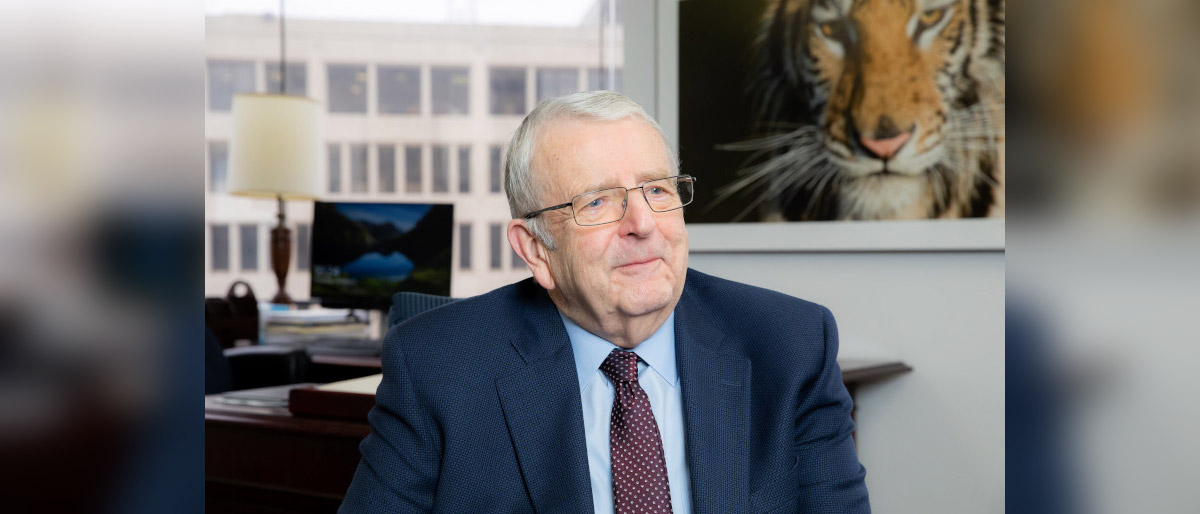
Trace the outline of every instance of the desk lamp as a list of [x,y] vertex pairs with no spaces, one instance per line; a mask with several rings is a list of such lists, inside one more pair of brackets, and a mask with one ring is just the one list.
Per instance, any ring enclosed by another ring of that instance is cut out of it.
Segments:
[[245,196],[274,197],[278,203],[277,225],[271,232],[271,261],[278,284],[278,291],[271,302],[281,304],[289,304],[293,301],[284,289],[291,255],[291,232],[285,222],[285,200],[312,200],[317,194],[320,135],[320,103],[308,98],[278,94],[238,94],[233,99],[233,132],[230,151],[230,193]]

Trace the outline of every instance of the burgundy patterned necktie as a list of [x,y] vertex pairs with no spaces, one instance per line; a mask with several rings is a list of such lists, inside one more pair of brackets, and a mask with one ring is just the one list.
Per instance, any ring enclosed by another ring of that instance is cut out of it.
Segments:
[[632,352],[613,350],[599,368],[615,385],[616,392],[611,414],[610,439],[611,466],[616,514],[651,513],[672,513],[670,494],[661,438],[647,395],[638,383],[638,356]]

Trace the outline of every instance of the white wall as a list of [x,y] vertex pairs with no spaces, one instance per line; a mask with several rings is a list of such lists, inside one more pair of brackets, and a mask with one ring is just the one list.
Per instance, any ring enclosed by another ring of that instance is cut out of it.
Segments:
[[[859,388],[857,395],[858,445],[874,512],[897,514],[1003,513],[1004,509],[1004,281],[1003,222],[996,219],[915,223],[842,223],[806,227],[802,224],[690,225],[692,244],[690,265],[699,271],[779,291],[828,306],[836,316],[841,337],[841,356],[895,357],[915,368],[908,374]],[[899,242],[906,238],[940,250],[927,252]],[[954,233],[966,228],[977,236],[965,239]],[[870,249],[870,240],[894,240]],[[872,231],[879,237],[865,238]]]

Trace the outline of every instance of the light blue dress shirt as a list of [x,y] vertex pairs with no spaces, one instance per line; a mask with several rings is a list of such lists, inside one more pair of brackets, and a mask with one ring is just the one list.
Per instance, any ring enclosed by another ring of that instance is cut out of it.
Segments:
[[[632,350],[640,356],[638,382],[649,398],[653,414],[663,439],[663,448],[673,509],[674,514],[691,514],[690,479],[686,462],[684,421],[680,386],[676,364],[674,317],[673,312],[657,331]],[[620,348],[580,327],[560,313],[572,345],[580,386],[594,513],[606,514],[615,512],[612,485],[610,447],[610,433],[611,411],[615,395],[615,387],[599,369],[611,351]]]

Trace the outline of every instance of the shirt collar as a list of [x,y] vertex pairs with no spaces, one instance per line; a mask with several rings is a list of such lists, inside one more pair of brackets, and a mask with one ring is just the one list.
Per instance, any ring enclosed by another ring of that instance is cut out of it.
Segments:
[[[558,311],[564,324],[572,346],[581,391],[594,376],[611,351],[619,347],[584,329]],[[675,352],[674,311],[664,323],[647,339],[633,349],[642,360],[671,386],[676,388],[678,381]]]

